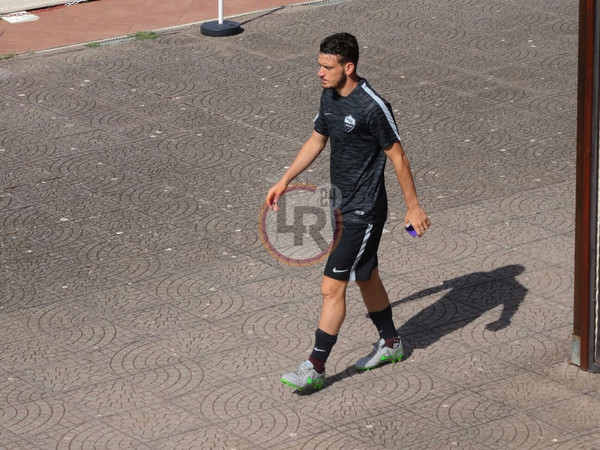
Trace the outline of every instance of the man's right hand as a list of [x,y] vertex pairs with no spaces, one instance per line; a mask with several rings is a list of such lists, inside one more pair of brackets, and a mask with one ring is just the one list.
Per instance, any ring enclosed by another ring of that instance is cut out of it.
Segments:
[[279,211],[278,201],[281,195],[284,193],[288,186],[285,182],[280,181],[272,186],[269,190],[266,197],[266,202],[269,207],[275,212]]

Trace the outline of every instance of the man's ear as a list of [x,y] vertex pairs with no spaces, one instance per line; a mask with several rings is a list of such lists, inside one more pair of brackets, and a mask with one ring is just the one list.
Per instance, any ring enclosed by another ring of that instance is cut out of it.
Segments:
[[355,64],[351,62],[347,62],[344,66],[344,69],[345,73],[347,76],[352,74],[355,70]]

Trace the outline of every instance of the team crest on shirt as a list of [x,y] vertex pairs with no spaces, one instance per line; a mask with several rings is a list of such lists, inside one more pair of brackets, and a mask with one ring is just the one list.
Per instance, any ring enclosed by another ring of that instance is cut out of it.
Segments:
[[356,124],[356,120],[354,119],[352,115],[349,115],[344,118],[344,122],[345,126],[347,132],[351,132],[354,128]]

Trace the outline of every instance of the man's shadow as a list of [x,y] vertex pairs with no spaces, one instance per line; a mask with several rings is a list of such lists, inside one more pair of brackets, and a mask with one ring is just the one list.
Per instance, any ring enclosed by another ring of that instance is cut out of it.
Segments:
[[[426,289],[391,303],[392,309],[402,304],[421,299],[445,290],[449,291],[442,298],[428,306],[403,323],[398,329],[404,348],[404,359],[409,358],[415,349],[424,349],[457,330],[466,326],[488,311],[502,305],[502,311],[497,319],[487,324],[486,329],[492,331],[499,331],[509,326],[512,318],[525,298],[528,290],[515,278],[526,270],[523,265],[509,265],[489,272],[475,272],[446,281],[440,285]],[[352,366],[334,375],[326,377],[324,388],[343,379],[360,373]],[[396,314],[395,318],[396,324],[403,319]]]
[[486,324],[485,329],[491,331],[499,331],[509,326],[512,318],[525,298],[528,290],[515,278],[526,270],[522,265],[510,265],[488,272],[477,272],[446,281],[442,285],[424,290],[392,303],[392,307],[438,293],[444,290],[449,290],[440,300],[428,306],[405,322],[397,330],[403,341],[405,359],[410,357],[415,349],[424,349],[457,330],[466,326],[490,310],[502,305],[502,310],[498,318]]

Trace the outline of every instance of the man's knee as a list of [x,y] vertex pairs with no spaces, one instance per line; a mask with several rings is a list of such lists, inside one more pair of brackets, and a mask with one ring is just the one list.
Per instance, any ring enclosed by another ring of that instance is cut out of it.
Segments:
[[322,285],[321,286],[321,290],[324,300],[334,300],[339,299],[343,300],[345,297],[345,293],[348,282],[347,281],[337,280],[327,277],[323,277]]

